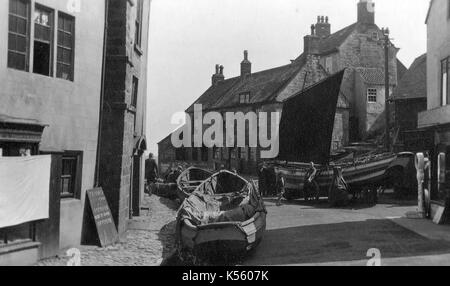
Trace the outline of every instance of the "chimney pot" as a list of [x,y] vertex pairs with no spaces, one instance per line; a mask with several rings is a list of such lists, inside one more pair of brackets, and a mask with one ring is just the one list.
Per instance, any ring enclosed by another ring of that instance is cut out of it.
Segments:
[[315,29],[315,35],[316,35],[321,38],[325,38],[329,36],[330,36],[331,32],[331,24],[330,26],[328,15],[327,17],[323,16],[319,16],[318,18],[318,22],[315,26],[314,31]]
[[248,59],[248,52],[246,49],[244,52],[244,59],[241,63],[241,77],[244,77],[251,74],[251,69],[252,65],[250,61]]
[[213,74],[212,79],[212,84],[213,86],[217,85],[217,84],[225,79],[224,75],[223,74],[223,66],[218,66],[220,65],[216,64],[215,69],[215,74]]
[[357,6],[358,8],[358,23],[365,24],[375,24],[375,2],[374,4],[372,0],[360,0]]

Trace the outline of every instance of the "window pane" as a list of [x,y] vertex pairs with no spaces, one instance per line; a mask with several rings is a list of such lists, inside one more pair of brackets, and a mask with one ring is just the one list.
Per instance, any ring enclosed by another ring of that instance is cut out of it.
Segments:
[[64,37],[64,41],[63,44],[65,47],[69,47],[70,48],[72,44],[72,36],[70,34],[66,34],[65,32],[63,39]]
[[8,37],[8,49],[11,50],[16,50],[16,35],[13,34],[9,34]]
[[51,12],[42,10],[43,9],[36,8],[35,13],[35,23],[40,25],[50,27],[51,25]]
[[447,58],[447,89],[446,87],[447,93],[447,104],[450,104],[450,58]]
[[15,0],[10,0],[9,3],[9,12],[15,14],[17,13],[17,2],[19,1]]
[[27,17],[27,1],[21,0],[19,1],[17,1],[17,14],[23,17]]
[[17,32],[17,17],[13,16],[10,15],[9,18],[9,31],[13,32]]
[[74,172],[74,164],[76,160],[75,158],[64,158],[63,161],[62,173],[63,175],[67,175],[72,176]]
[[59,13],[58,16],[58,36],[57,43],[58,41],[57,60],[57,77],[69,80],[73,80],[73,66],[74,54],[73,56],[74,42],[73,38],[74,36],[74,18],[65,14]]
[[12,52],[8,52],[8,67],[17,69],[21,70],[25,70],[26,66],[25,64],[26,60],[26,56]]
[[20,36],[16,36],[16,50],[23,53],[26,53],[27,49],[27,42],[26,37]]
[[73,29],[72,25],[73,25],[71,20],[69,19],[64,19],[63,23],[64,31],[69,32],[71,33]]
[[21,18],[17,18],[17,26],[16,31],[19,33],[24,35],[27,34],[27,21],[25,19]]
[[61,190],[63,194],[69,194],[70,192],[70,178],[62,178],[62,186]]

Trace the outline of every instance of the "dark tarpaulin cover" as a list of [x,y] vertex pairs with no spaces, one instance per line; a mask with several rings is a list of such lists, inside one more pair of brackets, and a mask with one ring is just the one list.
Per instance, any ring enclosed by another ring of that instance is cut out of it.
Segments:
[[318,83],[284,102],[279,133],[279,140],[280,146],[278,159],[283,161],[308,163],[313,162],[317,164],[328,164],[336,110],[341,84],[345,70],[344,70]]

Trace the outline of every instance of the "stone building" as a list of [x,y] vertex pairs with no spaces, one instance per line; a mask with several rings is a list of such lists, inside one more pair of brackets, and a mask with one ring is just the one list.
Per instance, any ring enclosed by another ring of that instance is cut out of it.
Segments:
[[[283,102],[302,90],[333,74],[346,69],[337,108],[331,152],[338,151],[352,142],[364,140],[379,133],[384,124],[375,124],[384,119],[385,99],[384,71],[385,62],[382,31],[375,23],[375,8],[371,1],[360,0],[357,4],[357,22],[331,34],[331,24],[328,17],[319,16],[316,23],[311,26],[311,34],[304,37],[304,51],[299,57],[287,65],[259,72],[252,72],[251,65],[246,51],[241,66],[241,76],[225,79],[223,67],[217,66],[216,71],[212,78],[212,86],[193,104],[202,104],[204,111],[219,111],[223,113],[230,111],[248,112],[253,111],[281,111]],[[260,160],[260,148],[245,148],[188,148],[177,152],[176,161],[186,161],[192,164],[216,168],[222,165],[246,173],[254,173],[257,164]],[[399,49],[392,45],[389,49],[389,57],[390,93],[397,84],[398,78],[407,70],[396,57]],[[159,143],[167,152],[170,136]],[[185,112],[193,114],[193,105]],[[159,157],[164,159],[164,154],[160,151]],[[161,164],[169,164],[161,160]]]
[[[449,76],[450,72],[450,1],[446,0],[431,0],[429,11],[426,20],[428,37],[427,46],[427,110],[419,113],[418,120],[418,127],[425,132],[431,133],[431,137],[432,143],[423,150],[429,153],[432,164],[432,181],[431,196],[432,200],[438,201],[448,207],[450,195],[449,173],[450,167],[450,84]],[[440,156],[441,160],[437,160]]]
[[[86,191],[97,186],[103,187],[120,231],[124,231],[130,208],[134,210],[133,214],[138,214],[140,199],[143,192],[143,152],[146,148],[145,134],[147,58],[147,50],[150,1],[138,0],[69,1],[51,0],[11,0],[0,2],[0,35],[4,39],[0,44],[0,79],[2,86],[0,93],[0,156],[10,156],[50,154],[52,159],[50,214],[48,220],[28,223],[0,230],[0,264],[29,264],[34,260],[58,254],[60,249],[81,245],[82,240],[83,218],[86,207]],[[122,211],[119,220],[119,207]]]
[[421,147],[411,144],[411,138],[416,138],[418,130],[418,113],[427,110],[427,56],[425,53],[416,59],[400,81],[398,86],[394,91],[392,95],[392,99],[394,103],[394,109],[392,118],[394,122],[395,136],[393,139],[397,151],[419,151]]
[[103,188],[120,235],[125,233],[129,219],[140,214],[140,203],[144,194],[145,161],[144,152],[147,148],[145,135],[146,125],[146,110],[148,42],[148,34],[150,7],[151,1],[141,0],[110,0],[108,15],[108,25],[106,49],[105,84],[103,109],[102,110],[101,134],[99,174],[99,183]]
[[[59,173],[52,178],[58,183],[54,191],[58,196],[58,200],[52,202],[50,220],[52,224],[45,227],[48,236],[55,236],[56,250],[54,245],[39,258],[54,254],[61,248],[80,244],[84,204],[86,191],[94,186],[99,118],[101,84],[105,5],[104,1],[90,1],[88,9],[68,6],[67,1],[51,0],[11,0],[0,2],[0,35],[3,39],[0,43],[0,81],[2,85],[0,92],[0,153],[4,156],[19,156],[22,149],[29,150],[30,155],[47,154],[55,155],[58,160]],[[26,242],[29,234],[29,223],[0,231],[8,237],[7,242],[13,245],[15,240]],[[12,251],[20,256],[20,244]],[[5,249],[0,246],[0,259]],[[39,245],[42,250],[48,245]]]

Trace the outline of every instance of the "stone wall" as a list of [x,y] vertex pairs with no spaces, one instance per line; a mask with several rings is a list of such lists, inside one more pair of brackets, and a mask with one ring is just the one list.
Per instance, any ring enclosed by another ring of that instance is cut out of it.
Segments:
[[[143,52],[135,47],[135,38],[136,1],[111,0],[108,14],[109,22],[106,63],[105,86],[105,101],[103,111],[100,163],[100,180],[109,204],[120,235],[123,236],[127,228],[127,222],[131,214],[130,203],[133,187],[133,171],[143,175],[142,169],[132,165],[135,158],[136,139],[144,135],[145,122],[146,94],[146,61],[142,54],[147,51],[147,41],[145,24],[148,24],[148,17],[144,17],[149,11],[150,1],[144,1],[144,11]],[[132,102],[133,92],[133,78],[137,78],[144,87],[139,87],[137,106],[133,106]],[[143,166],[143,158],[139,158],[139,167]],[[138,185],[143,189],[143,177]]]

